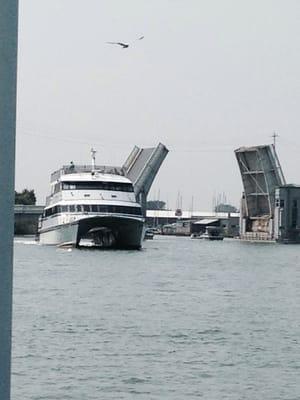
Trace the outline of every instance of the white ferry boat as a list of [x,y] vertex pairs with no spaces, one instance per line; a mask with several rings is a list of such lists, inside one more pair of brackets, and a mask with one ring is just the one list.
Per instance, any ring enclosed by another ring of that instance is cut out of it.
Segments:
[[140,249],[143,237],[144,220],[140,204],[137,203],[132,183],[129,179],[125,177],[122,169],[113,167],[101,167],[95,165],[95,151],[92,150],[92,166],[70,164],[63,167],[51,175],[51,194],[47,199],[43,215],[40,221],[38,235],[41,244],[79,247],[83,245],[108,248]]

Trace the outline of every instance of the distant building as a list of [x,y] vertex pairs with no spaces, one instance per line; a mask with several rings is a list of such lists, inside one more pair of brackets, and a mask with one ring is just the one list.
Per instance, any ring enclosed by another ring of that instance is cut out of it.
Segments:
[[182,236],[188,236],[200,230],[205,230],[207,226],[212,224],[222,228],[226,236],[231,237],[236,237],[239,233],[239,213],[218,213],[214,212],[188,211],[181,211],[181,216],[178,216],[177,210],[148,210],[146,221],[148,226],[159,226],[162,230],[163,234]]
[[14,216],[15,214],[14,226],[14,230],[16,235],[33,235],[37,234],[39,217],[43,214],[44,206],[30,205],[15,205],[15,209]]

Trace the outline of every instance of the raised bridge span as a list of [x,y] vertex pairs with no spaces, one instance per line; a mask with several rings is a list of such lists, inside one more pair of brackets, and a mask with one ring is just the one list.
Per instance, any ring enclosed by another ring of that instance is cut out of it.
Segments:
[[236,150],[235,153],[240,170],[244,191],[242,199],[241,208],[240,235],[242,239],[273,239],[275,200],[275,189],[285,184],[285,180],[275,148],[273,144],[270,145],[264,145],[248,147],[242,147]]
[[135,146],[131,153],[125,162],[123,166],[126,175],[133,183],[135,194],[139,203],[141,204],[144,216],[146,215],[146,206],[147,196],[154,180],[159,170],[159,169],[168,153],[168,149],[163,144],[159,143],[157,147],[149,148],[140,148]]

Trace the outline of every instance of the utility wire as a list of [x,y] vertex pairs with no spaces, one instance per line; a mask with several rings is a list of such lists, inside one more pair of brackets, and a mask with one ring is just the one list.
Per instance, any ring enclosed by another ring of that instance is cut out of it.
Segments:
[[[128,148],[128,143],[117,143],[119,144],[111,143],[107,144],[99,141],[94,137],[85,138],[88,140],[82,140],[69,137],[64,135],[60,136],[51,135],[51,134],[38,133],[20,130],[20,127],[17,131],[17,136],[29,136],[38,138],[62,142],[78,144],[84,145],[91,146],[91,143],[94,146],[100,146],[103,148]],[[218,145],[208,144],[201,144],[201,143],[194,146],[189,147],[178,145],[167,145],[168,149],[172,152],[181,153],[216,153],[233,152],[236,147],[239,147],[235,144]],[[300,143],[283,138],[285,139],[280,141],[280,146],[287,147],[300,148]],[[139,144],[140,147],[151,147],[151,145],[145,144]]]
[[[77,144],[86,145],[90,146],[91,144],[100,146],[103,148],[128,148],[128,144],[106,144],[102,142],[95,141],[95,138],[89,138],[89,141],[85,141],[78,139],[68,137],[64,136],[56,136],[45,134],[39,134],[32,132],[26,132],[22,131],[17,133],[17,135],[24,136],[36,137],[42,139],[71,143]],[[204,144],[201,148],[193,147],[187,148],[189,147],[171,146],[167,146],[171,152],[190,153],[226,152],[232,152],[233,146],[231,147],[227,145],[225,146],[214,146],[210,145],[206,148]],[[139,146],[144,147],[143,144]],[[149,147],[146,144],[145,147]]]

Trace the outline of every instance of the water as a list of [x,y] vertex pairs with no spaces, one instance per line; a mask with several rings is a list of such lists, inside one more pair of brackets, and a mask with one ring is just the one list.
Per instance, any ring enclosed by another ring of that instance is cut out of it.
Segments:
[[12,399],[36,400],[149,399],[238,399],[291,400],[300,398],[300,323],[300,247],[269,244],[264,245],[241,243],[235,241],[213,242],[180,238],[156,236],[154,240],[145,242],[144,251],[119,251],[65,250],[41,246],[18,239],[15,244],[14,317]]

